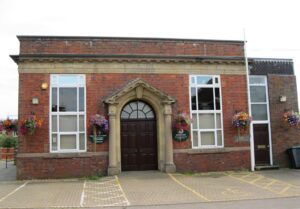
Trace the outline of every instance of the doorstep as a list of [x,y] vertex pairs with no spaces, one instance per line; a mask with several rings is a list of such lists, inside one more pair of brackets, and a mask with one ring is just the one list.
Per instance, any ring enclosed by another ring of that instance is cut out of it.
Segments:
[[272,170],[279,169],[279,166],[277,165],[257,165],[259,166],[255,166],[255,170],[259,171],[264,170]]

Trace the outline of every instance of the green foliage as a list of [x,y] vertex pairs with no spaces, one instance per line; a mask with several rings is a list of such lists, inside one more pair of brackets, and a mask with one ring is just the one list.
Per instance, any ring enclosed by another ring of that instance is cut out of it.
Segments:
[[18,137],[7,136],[5,135],[0,135],[0,147],[7,148],[16,148],[18,144]]
[[3,142],[6,137],[5,135],[1,134],[0,135],[0,147],[2,147],[2,144]]

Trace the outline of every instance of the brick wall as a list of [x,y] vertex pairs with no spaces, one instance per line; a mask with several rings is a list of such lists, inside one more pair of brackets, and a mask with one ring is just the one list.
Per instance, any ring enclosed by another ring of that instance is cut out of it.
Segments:
[[[19,74],[19,116],[18,116],[20,125],[22,120],[27,118],[33,113],[39,118],[43,120],[42,128],[37,129],[36,133],[32,135],[28,134],[25,136],[20,135],[19,152],[24,153],[36,153],[49,152],[49,98],[49,90],[41,90],[41,83],[45,82],[49,83],[49,74],[40,74]],[[31,99],[35,97],[39,99],[39,104],[34,106]]]
[[[152,85],[168,94],[177,100],[173,107],[174,114],[179,110],[185,111],[189,114],[189,76],[180,74],[175,75],[167,74],[86,74],[87,90],[87,120],[93,115],[97,113],[106,114],[107,110],[103,102],[103,99],[124,86],[130,81],[137,78],[141,78]],[[22,136],[20,146],[19,153],[49,153],[49,94],[50,88],[44,91],[40,89],[41,82],[49,82],[50,74],[26,74],[20,73],[20,90],[19,117],[21,120],[33,112],[40,118],[44,120],[43,127],[33,135]],[[221,75],[223,101],[224,135],[225,147],[245,147],[249,146],[249,142],[240,142],[235,140],[237,133],[236,129],[232,127],[231,122],[232,116],[236,110],[242,110],[247,111],[247,104],[246,83],[245,76],[241,75]],[[78,171],[89,166],[96,166],[93,164],[86,163],[87,158],[55,158],[40,158],[36,157],[32,158],[20,158],[18,160],[18,178],[42,178],[45,176],[53,178],[66,177],[72,173],[80,176],[90,174]],[[247,167],[248,159],[245,152],[223,153],[216,153],[204,155],[175,154],[175,162],[181,170],[187,169],[192,170],[198,169],[199,171],[218,170],[218,166],[222,164],[222,170],[229,170],[233,168],[242,168]],[[173,140],[174,149],[191,149],[191,140],[180,143]],[[102,151],[108,151],[108,139],[105,143],[97,145],[97,152]],[[240,160],[231,164],[229,160],[221,159],[225,157],[227,159],[243,159],[244,163],[239,165]],[[37,97],[40,101],[40,105],[32,105],[31,102],[32,97]],[[89,153],[93,151],[93,144],[88,140],[87,148]],[[181,164],[186,157],[193,163]],[[92,132],[91,127],[88,126],[87,135]],[[107,164],[107,158],[101,160],[102,164]],[[41,169],[35,170],[37,165],[42,165]],[[61,165],[68,164],[67,170]],[[95,168],[90,172],[95,174]],[[104,169],[107,167],[103,166],[100,168]],[[77,162],[79,165],[74,166]],[[195,162],[200,162],[199,165]]]
[[62,157],[57,156],[53,156],[23,157],[17,157],[17,179],[25,179],[48,178],[70,178],[97,175],[101,175],[106,174],[107,166],[108,161],[107,156],[99,155],[94,155],[90,153],[83,156],[74,156],[74,154],[68,154],[69,156]]
[[188,153],[178,153],[174,154],[174,161],[176,165],[177,172],[199,172],[220,171],[237,170],[246,169],[250,169],[250,151],[235,151],[233,152],[227,152],[205,153],[190,154]]
[[[285,110],[291,110],[298,111],[297,87],[296,86],[296,77],[292,75],[270,75],[269,73],[268,78],[269,100],[270,113],[271,123],[272,136],[272,140],[273,154],[274,164],[284,167],[289,167],[290,164],[286,150],[292,146],[300,144],[300,129],[292,128],[283,122],[282,117]],[[279,96],[284,95],[287,97],[287,102],[283,103],[279,101]]]
[[67,37],[63,38],[51,37],[23,37],[19,37],[20,43],[20,54],[103,54],[101,55],[110,54],[118,55],[123,54],[137,54],[141,55],[144,54],[167,55],[185,55],[208,56],[236,56],[243,57],[243,42],[219,41],[195,40],[149,39],[122,38],[118,39],[110,38],[89,38],[79,37],[75,38]]
[[[173,114],[180,110],[185,111],[189,113],[189,79],[188,75],[152,74],[86,74],[87,90],[87,120],[91,116],[97,113],[106,114],[107,110],[103,102],[103,99],[124,86],[130,81],[137,78],[141,78],[155,87],[160,89],[174,98],[178,101],[173,106]],[[44,123],[42,128],[37,130],[36,134],[32,135],[28,135],[25,137],[21,137],[21,141],[20,152],[25,153],[41,153],[49,152],[49,100],[49,88],[44,91],[40,89],[41,83],[45,81],[49,83],[50,74],[20,74],[20,85],[19,118],[22,119],[29,116],[32,111],[39,117],[43,119]],[[237,134],[236,129],[232,127],[231,120],[234,113],[238,110],[247,111],[247,104],[246,83],[245,76],[239,75],[221,75],[222,90],[223,114],[225,146],[244,146],[249,144],[242,142],[237,142],[233,139]],[[190,141],[179,143],[174,141],[174,148],[191,148]],[[97,151],[108,151],[108,143],[98,145]],[[40,104],[36,105],[30,104],[33,97],[39,98]],[[93,150],[93,146],[89,142],[88,147],[89,152]],[[88,126],[88,133],[91,133],[91,127]]]

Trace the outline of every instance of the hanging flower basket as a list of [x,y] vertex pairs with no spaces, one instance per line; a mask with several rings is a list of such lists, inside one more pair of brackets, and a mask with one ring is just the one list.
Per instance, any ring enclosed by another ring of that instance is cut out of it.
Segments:
[[0,131],[1,133],[4,129],[6,133],[10,133],[14,131],[17,131],[18,123],[18,121],[17,120],[13,120],[8,118],[6,120],[0,121]]
[[285,113],[284,111],[283,117],[283,121],[289,125],[291,127],[298,127],[299,129],[300,125],[300,116],[298,112],[290,111],[286,111]]
[[31,135],[33,135],[37,129],[42,127],[43,122],[42,120],[37,118],[36,115],[32,114],[26,119],[25,119],[21,122],[20,131],[22,135],[25,135],[29,133]]
[[189,116],[189,115],[184,112],[178,112],[178,114],[174,116],[173,131],[173,139],[176,141],[181,142],[185,141],[189,138],[190,132],[190,128],[191,120]]
[[233,117],[232,122],[233,126],[237,128],[238,130],[243,129],[241,130],[246,130],[249,126],[252,120],[251,116],[245,112],[237,112]]
[[[90,119],[90,124],[92,125],[93,129],[92,135],[90,135],[90,140],[95,144],[99,144],[104,143],[107,138],[108,133],[109,131],[108,120],[105,116],[97,114],[95,115],[93,115]],[[96,150],[96,147],[93,148]]]
[[238,140],[241,140],[240,134],[241,136],[241,130],[242,132],[242,133],[246,133],[251,123],[252,119],[252,118],[248,113],[244,112],[236,112],[232,119],[232,123],[235,128],[237,128],[238,136]]

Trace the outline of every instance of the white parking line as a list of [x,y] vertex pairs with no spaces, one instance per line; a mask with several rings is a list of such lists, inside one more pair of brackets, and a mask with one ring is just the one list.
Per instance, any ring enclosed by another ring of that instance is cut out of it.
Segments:
[[125,202],[128,207],[130,204],[129,200],[128,200],[124,191],[122,187],[119,179],[118,176],[115,176],[115,178],[120,189],[123,194],[123,196],[125,200],[124,202]]
[[84,181],[82,192],[81,197],[80,203],[80,207],[83,207],[84,199],[85,194],[84,191],[86,185],[86,181]]
[[26,182],[11,192],[2,198],[1,197],[0,202],[4,201],[4,200],[19,190],[24,187],[25,187],[28,182],[27,180]]

